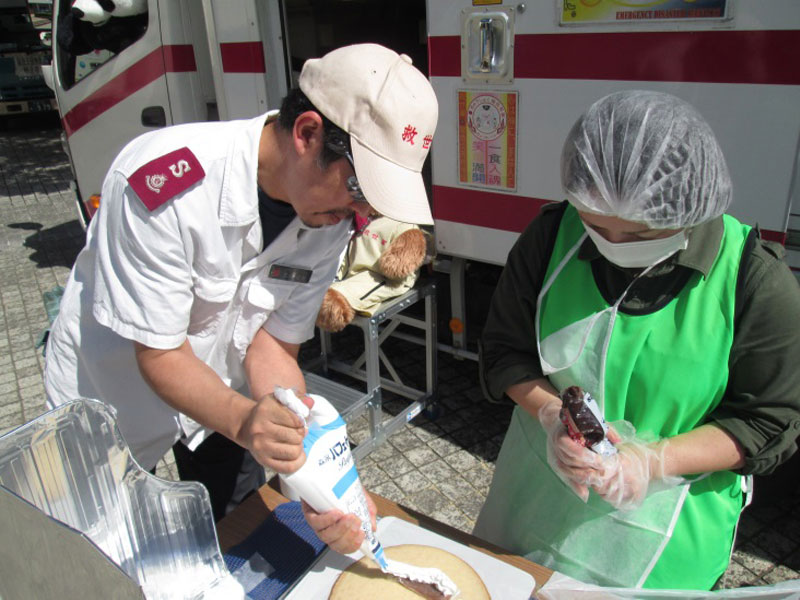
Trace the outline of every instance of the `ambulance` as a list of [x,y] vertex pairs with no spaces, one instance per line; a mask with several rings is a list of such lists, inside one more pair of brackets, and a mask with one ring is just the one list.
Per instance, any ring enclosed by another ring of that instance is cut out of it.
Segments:
[[35,3],[24,0],[0,0],[0,127],[9,118],[17,115],[35,113],[55,114],[56,102],[52,90],[46,85],[41,68],[50,58],[50,51],[42,37],[49,28],[49,16],[47,12],[47,6],[40,2]]
[[152,129],[185,122],[252,117],[275,107],[296,79],[304,61],[347,43],[377,42],[407,54],[431,80],[439,101],[440,117],[426,173],[435,218],[436,270],[447,278],[453,351],[474,358],[467,342],[467,315],[486,313],[479,294],[468,294],[470,272],[498,273],[515,239],[545,203],[563,200],[558,169],[561,145],[576,117],[596,99],[622,89],[651,89],[675,94],[693,104],[710,123],[725,153],[734,184],[733,216],[759,227],[764,238],[785,244],[790,265],[800,277],[800,4],[795,0],[535,0],[524,2],[482,0],[147,0],[138,15],[119,16],[112,10],[101,23],[86,23],[71,13],[71,0],[54,0],[52,84],[55,91],[82,216],[88,221],[98,204],[103,177],[113,157],[132,138]]

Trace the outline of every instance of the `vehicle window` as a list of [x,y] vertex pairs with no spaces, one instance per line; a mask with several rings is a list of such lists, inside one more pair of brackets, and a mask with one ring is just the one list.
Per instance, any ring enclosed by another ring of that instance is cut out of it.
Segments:
[[[58,0],[58,6],[56,36],[56,50],[59,55],[58,65],[60,78],[64,87],[68,88],[89,75],[124,49],[143,36],[147,28],[147,2],[141,2],[141,12],[131,16],[118,17],[99,8],[101,3],[82,3],[71,0]],[[96,7],[97,11],[85,12],[78,8],[80,5]]]

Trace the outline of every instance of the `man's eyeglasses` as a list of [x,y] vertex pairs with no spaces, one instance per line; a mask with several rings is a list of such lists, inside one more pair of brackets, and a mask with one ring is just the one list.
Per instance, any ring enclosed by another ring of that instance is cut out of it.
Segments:
[[[346,187],[353,201],[356,202],[367,203],[367,200],[359,184],[356,176],[352,175],[347,178],[346,183]],[[354,160],[351,152],[344,142],[333,142],[329,141],[325,145],[335,153],[345,157],[351,165],[355,174],[355,169]]]

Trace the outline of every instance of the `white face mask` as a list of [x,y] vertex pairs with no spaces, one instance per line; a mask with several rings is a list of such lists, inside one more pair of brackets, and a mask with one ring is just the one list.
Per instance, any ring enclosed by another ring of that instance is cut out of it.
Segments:
[[683,230],[669,237],[631,242],[613,243],[607,240],[590,226],[584,223],[584,227],[595,244],[599,252],[609,261],[621,267],[628,268],[645,268],[659,263],[677,252],[686,248],[688,244],[688,238]]

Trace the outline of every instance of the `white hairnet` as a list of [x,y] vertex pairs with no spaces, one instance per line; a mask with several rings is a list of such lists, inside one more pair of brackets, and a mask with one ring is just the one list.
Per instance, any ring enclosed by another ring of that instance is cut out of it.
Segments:
[[579,118],[566,138],[561,157],[561,180],[570,202],[580,210],[642,223],[653,229],[681,228],[699,224],[723,213],[730,204],[732,193],[730,177],[722,152],[710,127],[698,112],[683,100],[664,93],[634,90],[615,93],[598,100]]

